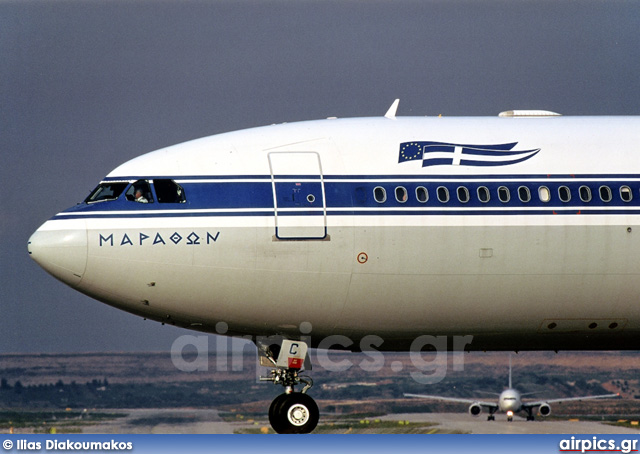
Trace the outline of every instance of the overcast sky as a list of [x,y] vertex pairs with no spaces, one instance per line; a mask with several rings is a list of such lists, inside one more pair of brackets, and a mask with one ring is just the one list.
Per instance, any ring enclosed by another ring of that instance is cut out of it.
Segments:
[[179,142],[226,131],[267,124],[329,117],[382,116],[395,98],[401,99],[398,115],[494,115],[509,109],[546,109],[569,115],[640,115],[640,1],[497,0],[343,1],[312,0],[268,1],[242,0],[215,1],[85,0],[0,0],[0,226],[0,352],[50,352],[168,350],[177,336],[190,332],[144,320],[99,303],[54,280],[29,259],[26,248],[28,237],[50,216],[82,200],[111,169],[137,155]]

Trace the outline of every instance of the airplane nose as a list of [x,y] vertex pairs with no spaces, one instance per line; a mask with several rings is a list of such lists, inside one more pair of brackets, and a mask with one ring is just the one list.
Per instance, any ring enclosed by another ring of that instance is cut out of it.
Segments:
[[69,220],[63,221],[51,220],[44,223],[30,238],[28,244],[28,251],[32,259],[46,271],[59,280],[73,287],[78,286],[85,272],[87,260],[87,234],[84,220]]

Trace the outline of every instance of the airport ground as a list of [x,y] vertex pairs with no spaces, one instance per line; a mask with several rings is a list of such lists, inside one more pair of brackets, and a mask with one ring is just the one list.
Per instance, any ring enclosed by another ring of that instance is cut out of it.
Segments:
[[[553,405],[551,417],[530,422],[516,416],[513,422],[506,422],[506,415],[496,414],[496,421],[488,422],[485,413],[475,419],[467,413],[467,405],[403,398],[403,392],[434,394],[461,397],[477,396],[480,391],[499,392],[507,385],[508,353],[465,353],[463,370],[454,370],[450,357],[444,378],[436,383],[425,384],[415,381],[416,366],[407,354],[385,354],[385,364],[376,371],[367,366],[369,358],[361,354],[331,353],[331,361],[338,364],[345,360],[353,365],[342,371],[315,368],[311,371],[315,384],[310,393],[319,403],[321,418],[316,433],[594,433],[638,433],[640,411],[639,352],[616,352],[544,353],[527,352],[513,355],[513,382],[521,392],[535,392],[534,399],[619,392],[622,398],[613,400],[573,402]],[[168,353],[126,353],[62,355],[0,355],[0,433],[40,433],[54,430],[58,433],[271,433],[266,414],[270,401],[283,390],[271,384],[260,383],[256,378],[266,371],[256,367],[254,356],[248,351],[240,361],[210,355],[208,369],[190,372],[176,368]],[[483,401],[495,398],[482,393]]]
[[[367,418],[369,417],[323,415],[315,433],[334,434],[364,434],[368,433],[407,434],[619,434],[640,434],[639,430],[624,423],[611,422],[607,423],[576,418],[528,421],[517,416],[509,423],[504,415],[497,415],[495,422],[482,417],[474,418],[465,413],[406,413]],[[269,434],[273,432],[265,418],[253,418],[210,409],[190,409],[114,409],[102,410],[100,421],[74,420],[49,421],[46,425],[39,423],[13,428],[12,433],[53,433],[120,434],[230,434],[238,433],[255,434]],[[10,433],[7,426],[0,428],[0,433]]]

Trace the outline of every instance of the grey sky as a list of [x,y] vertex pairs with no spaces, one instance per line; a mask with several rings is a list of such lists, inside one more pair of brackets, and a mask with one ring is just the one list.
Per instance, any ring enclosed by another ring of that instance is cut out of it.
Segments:
[[401,99],[399,115],[494,115],[508,109],[547,109],[570,115],[640,114],[640,1],[491,0],[363,1],[277,1],[231,0],[226,1],[122,0],[100,1],[0,0],[0,180],[3,193],[0,202],[0,352],[62,352],[116,350],[166,350],[183,330],[160,325],[105,306],[55,281],[29,259],[25,248],[29,235],[50,216],[82,200],[101,178],[120,163],[151,150],[215,133],[272,123],[319,118],[383,115],[395,97]]

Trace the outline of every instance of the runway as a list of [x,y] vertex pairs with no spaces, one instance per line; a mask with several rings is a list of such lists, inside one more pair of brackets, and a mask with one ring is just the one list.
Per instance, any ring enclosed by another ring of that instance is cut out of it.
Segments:
[[83,429],[82,433],[101,434],[234,434],[234,429],[250,425],[246,423],[242,424],[224,422],[217,410],[189,409],[119,409],[114,411],[120,413],[127,413],[127,417],[115,419]]
[[[528,421],[516,415],[512,422],[508,422],[506,415],[496,414],[496,421],[487,421],[484,414],[478,417],[473,417],[465,413],[406,413],[388,415],[376,418],[385,421],[407,421],[413,423],[432,423],[439,433],[508,434],[639,434],[638,430],[590,421],[546,420],[540,418],[535,421]],[[120,418],[84,429],[83,433],[101,433],[202,434],[232,434],[236,431],[251,428],[257,429],[270,426],[266,419],[226,421],[222,419],[216,410],[186,409],[136,409],[134,410],[117,410],[129,414],[124,418]],[[334,419],[329,415],[321,415],[320,425],[329,423]],[[336,431],[337,434],[345,431]]]
[[507,415],[495,414],[495,421],[487,421],[486,414],[474,417],[466,413],[408,413],[389,415],[379,418],[383,420],[403,420],[411,422],[430,422],[438,424],[439,429],[446,432],[459,432],[479,434],[633,434],[638,435],[639,431],[634,429],[609,425],[598,422],[588,421],[548,420],[540,418],[534,421],[526,421],[526,419],[515,415],[512,422],[507,422]]

